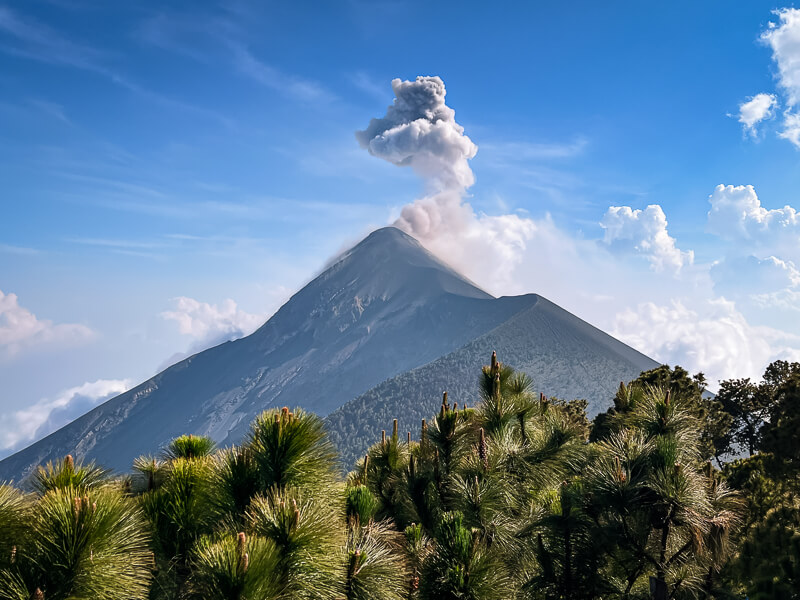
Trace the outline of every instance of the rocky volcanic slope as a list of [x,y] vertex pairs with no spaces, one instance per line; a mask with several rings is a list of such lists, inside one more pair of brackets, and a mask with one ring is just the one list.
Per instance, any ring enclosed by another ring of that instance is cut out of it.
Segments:
[[578,398],[587,400],[589,417],[608,408],[621,381],[629,382],[642,372],[657,367],[658,363],[615,339],[540,296],[534,294],[522,297],[530,300],[527,307],[493,330],[469,342],[460,348],[430,363],[389,379],[333,412],[326,420],[328,430],[341,455],[343,466],[349,470],[371,444],[381,439],[381,430],[391,430],[393,419],[398,418],[401,435],[410,430],[414,439],[418,439],[421,419],[430,419],[438,412],[443,391],[447,391],[450,402],[472,406],[478,402],[478,376],[482,365],[488,364],[492,350],[497,351],[499,360],[531,375],[537,392],[567,400]]
[[564,398],[588,398],[593,413],[608,405],[616,385],[657,364],[537,295],[493,298],[427,252],[415,239],[392,227],[374,231],[291,298],[272,318],[250,336],[211,348],[174,365],[131,390],[108,401],[73,422],[0,463],[0,480],[21,479],[39,464],[71,454],[126,472],[136,455],[158,453],[173,437],[186,433],[210,436],[222,446],[237,443],[246,435],[250,422],[264,409],[276,406],[298,406],[328,417],[331,434],[350,462],[397,416],[404,427],[416,432],[420,420],[434,414],[442,390],[448,390],[455,401],[474,403],[477,372],[494,348],[506,363],[532,374],[539,390]]
[[239,442],[256,414],[271,406],[301,406],[323,416],[390,377],[429,362],[496,327],[526,306],[524,298],[495,299],[472,284],[422,248],[416,240],[395,228],[384,228],[372,233],[291,298],[270,320],[248,337],[211,348],[178,363],[131,390],[108,401],[58,431],[0,462],[0,480],[22,477],[36,465],[70,453],[95,460],[116,470],[128,470],[133,459],[140,454],[158,452],[171,438],[184,433],[211,435],[220,445]]

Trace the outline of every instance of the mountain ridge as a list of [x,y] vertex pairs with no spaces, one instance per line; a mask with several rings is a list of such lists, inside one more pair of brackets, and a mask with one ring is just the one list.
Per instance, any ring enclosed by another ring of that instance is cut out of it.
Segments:
[[429,361],[465,343],[478,332],[490,330],[518,309],[514,301],[500,302],[452,270],[410,236],[394,228],[383,228],[370,234],[290,298],[269,320],[251,335],[204,350],[173,365],[125,393],[111,399],[66,426],[0,462],[0,479],[20,478],[36,464],[69,454],[96,459],[117,470],[127,469],[136,454],[156,451],[172,438],[185,432],[210,435],[223,445],[239,441],[254,416],[270,405],[299,405],[324,415],[389,377]]
[[[494,350],[501,361],[531,376],[537,391],[566,400],[578,398],[587,400],[587,414],[591,417],[610,406],[618,385],[636,378],[642,372],[656,367],[660,364],[537,294],[529,294],[533,302],[496,328],[472,340],[460,348],[427,364],[390,378],[326,416],[327,430],[340,451],[345,468],[349,468],[397,417],[400,431],[410,431],[416,438],[421,419],[428,419],[437,412],[443,390],[447,392],[451,402],[474,405],[478,402],[477,374]],[[589,361],[564,360],[564,354],[571,357],[585,355]],[[560,321],[569,323],[571,327],[552,327]],[[611,354],[597,352],[597,346],[608,348]],[[565,336],[564,331],[574,333],[577,329],[581,336]],[[587,377],[594,385],[586,387]]]
[[[586,390],[600,403],[609,382],[598,383],[601,372],[634,378],[651,360],[535,294],[494,298],[423,248],[417,240],[395,228],[382,228],[341,254],[251,335],[204,350],[173,365],[125,393],[111,399],[36,443],[0,461],[0,480],[22,478],[38,464],[69,454],[97,461],[110,468],[126,471],[136,456],[161,450],[172,438],[185,433],[210,436],[222,446],[240,442],[256,414],[271,406],[299,406],[325,417],[390,381],[455,353],[470,365],[495,348],[510,365],[533,372],[542,382],[542,361],[553,361],[552,368],[571,374],[551,382],[564,390],[547,390],[564,396]],[[532,336],[549,340],[538,354],[530,343]],[[420,398],[408,411],[417,412],[428,404]],[[460,368],[454,368],[451,377],[468,377]],[[567,353],[553,350],[564,342],[571,350]],[[453,390],[463,383],[450,381]]]

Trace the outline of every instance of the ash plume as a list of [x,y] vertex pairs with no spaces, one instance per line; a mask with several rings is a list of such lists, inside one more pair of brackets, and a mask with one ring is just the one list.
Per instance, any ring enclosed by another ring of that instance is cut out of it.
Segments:
[[514,215],[490,216],[477,214],[465,199],[467,191],[476,181],[468,161],[476,155],[478,148],[464,132],[464,128],[455,120],[455,111],[445,103],[446,89],[440,76],[419,76],[413,81],[392,80],[394,100],[383,118],[373,118],[366,129],[355,133],[359,144],[373,155],[401,167],[411,167],[424,183],[426,195],[403,207],[394,225],[406,231],[452,265],[470,273],[481,272],[500,264],[507,270],[519,261],[520,254],[536,227],[531,221]]

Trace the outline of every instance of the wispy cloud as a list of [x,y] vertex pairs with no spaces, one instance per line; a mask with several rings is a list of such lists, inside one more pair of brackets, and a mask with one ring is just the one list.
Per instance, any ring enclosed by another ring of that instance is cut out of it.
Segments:
[[11,44],[7,43],[2,45],[0,49],[10,53],[48,63],[72,66],[78,68],[100,72],[104,70],[98,64],[106,55],[93,48],[78,44],[62,36],[55,30],[41,23],[22,17],[8,7],[0,6],[0,32],[4,33],[6,40],[13,40]]
[[239,72],[262,85],[283,94],[306,102],[319,101],[329,101],[334,99],[334,95],[317,82],[284,73],[272,66],[260,60],[248,49],[241,45],[233,44],[232,47],[234,64]]
[[145,19],[136,30],[136,35],[141,42],[199,62],[212,62],[215,58],[214,54],[209,52],[199,41],[210,35],[215,36],[217,32],[222,33],[227,31],[230,27],[230,23],[225,20],[184,16],[179,19],[162,12]]
[[481,143],[480,147],[481,153],[488,155],[489,160],[498,161],[506,161],[515,163],[548,159],[571,158],[583,154],[590,142],[582,136],[568,142],[549,142],[515,141]]
[[185,14],[177,15],[161,12],[145,20],[138,30],[138,37],[141,42],[202,63],[218,62],[221,56],[231,64],[238,73],[263,86],[295,99],[305,102],[329,101],[335,98],[334,94],[316,81],[284,72],[256,54],[251,47],[248,32],[250,22],[258,19],[248,10],[228,10],[223,14]]
[[365,71],[357,71],[347,75],[348,78],[355,87],[369,95],[380,101],[385,102],[387,97],[386,90],[386,86],[384,80],[378,80],[371,78]]
[[126,194],[131,194],[140,198],[144,197],[162,201],[168,199],[169,195],[168,193],[149,185],[137,182],[107,177],[101,177],[69,172],[57,172],[53,174],[78,182],[89,184],[94,188],[115,191]]
[[29,101],[31,105],[42,113],[55,119],[67,125],[74,125],[68,117],[63,106],[54,102],[44,100],[34,99]]
[[151,249],[159,247],[163,247],[163,245],[155,242],[138,241],[134,240],[114,239],[90,238],[66,238],[65,241],[69,243],[94,246],[98,246],[110,248],[131,249]]
[[778,132],[778,136],[791,142],[796,148],[800,149],[800,114],[797,108],[800,103],[800,8],[783,8],[772,11],[778,18],[777,22],[770,22],[761,36],[761,41],[772,49],[772,58],[777,68],[776,79],[782,98],[782,103],[775,94],[759,93],[740,104],[739,120],[743,125],[744,131],[754,139],[758,138],[757,125],[775,116],[775,111],[779,104],[783,104],[783,129]]
[[32,312],[19,304],[17,294],[0,292],[0,360],[13,358],[20,353],[35,348],[72,346],[81,344],[95,337],[95,333],[85,325],[77,324],[56,324],[49,320],[39,318]]
[[40,250],[28,247],[0,243],[0,252],[8,254],[25,255],[31,256],[41,254]]
[[50,64],[73,67],[100,75],[112,83],[152,102],[187,113],[215,120],[226,127],[233,127],[234,123],[232,119],[215,111],[164,95],[149,89],[133,81],[108,66],[112,56],[95,48],[74,42],[45,24],[22,16],[8,7],[0,6],[0,31],[6,39],[5,43],[0,42],[0,50],[10,54]]

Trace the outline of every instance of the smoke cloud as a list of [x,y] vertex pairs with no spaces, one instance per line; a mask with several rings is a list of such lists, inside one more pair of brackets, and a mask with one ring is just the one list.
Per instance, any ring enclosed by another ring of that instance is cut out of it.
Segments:
[[494,271],[493,286],[504,283],[537,228],[533,221],[512,214],[499,216],[477,215],[465,198],[468,190],[476,181],[468,162],[479,150],[455,119],[455,111],[445,104],[446,88],[441,78],[419,76],[413,82],[394,79],[391,84],[396,98],[384,117],[371,120],[367,128],[355,133],[359,144],[373,155],[401,167],[411,167],[424,183],[425,196],[403,207],[395,226],[409,233],[456,268],[468,274]]

